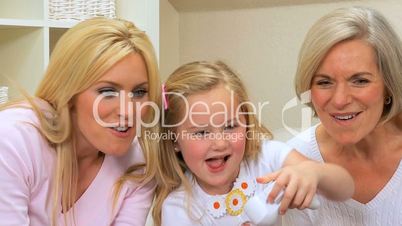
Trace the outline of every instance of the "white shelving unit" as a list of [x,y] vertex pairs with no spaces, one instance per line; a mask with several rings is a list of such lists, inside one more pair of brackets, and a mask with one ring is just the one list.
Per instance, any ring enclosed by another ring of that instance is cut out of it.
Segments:
[[[30,93],[33,94],[43,75],[49,61],[49,57],[55,44],[62,34],[69,28],[75,25],[79,21],[52,21],[48,19],[48,0],[0,0],[0,86],[9,84],[4,77],[5,76],[15,82],[19,86]],[[158,55],[159,49],[159,0],[116,0],[116,17],[123,18],[132,21],[141,29],[145,30],[150,37]],[[11,97],[15,91],[12,87],[10,90]]]

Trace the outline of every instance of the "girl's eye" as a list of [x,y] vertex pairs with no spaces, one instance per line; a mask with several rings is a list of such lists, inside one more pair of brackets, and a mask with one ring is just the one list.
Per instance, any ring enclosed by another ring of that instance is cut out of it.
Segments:
[[230,124],[226,126],[225,126],[224,130],[232,130],[238,127],[238,124],[234,123],[232,123]]
[[145,96],[146,94],[147,96],[148,91],[144,88],[140,88],[135,90],[132,92],[132,97],[135,98],[140,98]]
[[208,131],[204,130],[200,130],[200,131],[193,132],[193,135],[198,136],[204,136],[208,135]]
[[109,98],[113,97],[117,97],[119,94],[120,93],[113,88],[102,88],[98,90],[98,93],[104,96]]

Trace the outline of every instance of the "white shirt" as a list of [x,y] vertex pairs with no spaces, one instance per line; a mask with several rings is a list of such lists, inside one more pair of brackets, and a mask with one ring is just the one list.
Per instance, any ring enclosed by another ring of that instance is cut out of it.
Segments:
[[[302,211],[289,210],[283,218],[283,224],[290,226],[308,226],[312,225],[317,226],[368,226],[402,226],[402,161],[401,161],[393,176],[384,187],[370,202],[364,204],[352,199],[342,202],[331,201],[320,195],[317,196],[321,204],[319,209],[315,210],[311,210],[307,209]],[[310,158],[320,162],[324,162],[320,152],[316,137],[316,130],[317,126],[313,126],[289,141],[288,144]]]
[[[12,108],[0,112],[0,226],[46,226],[50,225],[50,217],[52,205],[52,183],[56,160],[56,151],[33,125],[39,126],[38,119],[32,109]],[[131,165],[145,162],[139,142],[134,142],[130,149],[125,155],[120,157],[105,155],[101,168],[87,189],[77,201],[74,206],[76,226],[143,226],[152,202],[155,182],[153,181],[145,185],[130,183],[124,184],[117,198],[116,209],[112,212],[113,202],[113,190],[116,182]],[[58,225],[64,225],[64,220],[61,211],[58,217]]]
[[[162,207],[162,225],[166,226],[177,225],[184,226],[205,225],[209,226],[214,225],[224,226],[229,225],[240,225],[248,220],[244,213],[237,216],[232,216],[226,213],[221,217],[214,217],[207,208],[213,200],[225,199],[228,194],[224,195],[211,196],[204,192],[198,184],[191,173],[187,172],[187,176],[190,182],[193,186],[193,196],[190,197],[184,190],[183,186],[169,194],[165,200]],[[258,157],[254,160],[244,160],[241,162],[239,175],[237,181],[241,182],[246,181],[248,182],[256,180],[254,178],[279,170],[282,166],[285,159],[292,149],[284,143],[266,140],[262,144],[262,150]],[[256,184],[255,192],[262,191],[266,185]]]

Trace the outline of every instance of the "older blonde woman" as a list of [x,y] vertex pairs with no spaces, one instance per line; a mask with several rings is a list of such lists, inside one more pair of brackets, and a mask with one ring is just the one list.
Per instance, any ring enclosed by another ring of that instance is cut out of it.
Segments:
[[400,38],[381,14],[373,9],[360,7],[352,7],[335,10],[317,21],[307,34],[299,56],[299,63],[296,78],[296,91],[298,95],[311,90],[311,105],[322,123],[307,130],[288,142],[293,147],[303,152],[306,156],[322,162],[335,163],[347,169],[354,179],[356,189],[352,199],[344,202],[333,202],[321,197],[321,206],[320,210],[291,211],[284,217],[286,225],[391,225],[402,225],[402,219],[402,98],[402,47]]

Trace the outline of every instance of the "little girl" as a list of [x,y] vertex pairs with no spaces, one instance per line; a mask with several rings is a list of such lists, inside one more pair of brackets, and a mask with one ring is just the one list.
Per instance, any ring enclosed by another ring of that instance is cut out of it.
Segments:
[[244,86],[237,75],[225,63],[193,62],[180,67],[168,78],[164,92],[165,111],[162,117],[162,133],[175,135],[161,141],[161,150],[160,154],[162,183],[157,189],[156,201],[153,212],[155,225],[242,225],[248,221],[243,212],[244,205],[250,197],[267,186],[266,182],[275,181],[274,188],[267,198],[267,202],[273,202],[280,191],[284,189],[284,194],[280,207],[280,214],[284,214],[288,207],[302,209],[308,207],[318,189],[320,193],[333,200],[343,200],[349,198],[354,190],[353,180],[346,170],[334,165],[318,163],[309,160],[283,143],[269,140],[271,133],[258,122],[255,109],[249,101]]

